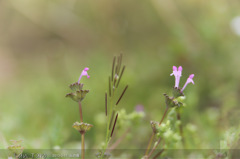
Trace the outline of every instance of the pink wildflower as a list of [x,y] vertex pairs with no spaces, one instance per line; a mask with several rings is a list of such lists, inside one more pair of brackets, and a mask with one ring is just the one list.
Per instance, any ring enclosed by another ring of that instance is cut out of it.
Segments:
[[89,69],[87,66],[86,69],[85,67],[81,74],[78,81],[79,84],[82,77],[83,76],[87,76],[88,79],[90,77],[87,72]]
[[183,91],[189,83],[195,84],[194,83],[193,79],[194,75],[195,74],[191,74],[187,80],[185,84],[181,90],[182,93]]
[[175,66],[173,66],[173,73],[169,75],[171,76],[174,75],[175,77],[175,88],[178,88],[179,86],[180,79],[182,75],[182,66],[179,66],[178,68]]

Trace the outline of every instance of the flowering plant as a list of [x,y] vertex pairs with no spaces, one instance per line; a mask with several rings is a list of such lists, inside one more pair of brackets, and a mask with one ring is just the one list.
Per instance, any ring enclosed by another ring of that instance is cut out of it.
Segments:
[[[173,89],[173,96],[170,96],[165,93],[163,94],[165,97],[166,108],[162,118],[160,122],[152,121],[150,122],[153,131],[143,159],[149,159],[160,144],[162,147],[162,149],[152,158],[156,158],[162,154],[165,150],[166,149],[170,147],[179,147],[179,146],[181,142],[183,147],[184,146],[184,142],[183,129],[181,122],[181,115],[179,110],[184,104],[180,101],[179,97],[184,97],[183,91],[189,83],[195,84],[193,80],[194,74],[191,74],[182,88],[179,87],[180,79],[182,75],[182,70],[183,70],[182,66],[177,67],[173,65],[173,72],[169,75],[171,76],[175,75],[175,85]],[[157,138],[151,150],[150,152],[150,148],[155,137],[156,138]],[[168,118],[166,122],[162,122],[166,117]],[[171,108],[171,109],[170,113],[168,110]],[[176,118],[173,117],[175,114]]]
[[88,79],[90,77],[87,72],[89,69],[87,66],[82,72],[79,78],[78,82],[74,83],[69,86],[74,92],[73,92],[66,94],[66,97],[70,97],[73,100],[77,102],[78,102],[79,106],[79,110],[80,118],[81,122],[75,122],[72,127],[76,129],[81,135],[81,151],[82,159],[84,159],[85,151],[85,140],[84,136],[86,132],[90,130],[93,125],[86,123],[83,122],[82,108],[82,104],[81,103],[83,99],[84,99],[86,95],[89,91],[90,90],[83,90],[83,85],[85,84],[80,83],[80,81],[83,76],[87,76]]

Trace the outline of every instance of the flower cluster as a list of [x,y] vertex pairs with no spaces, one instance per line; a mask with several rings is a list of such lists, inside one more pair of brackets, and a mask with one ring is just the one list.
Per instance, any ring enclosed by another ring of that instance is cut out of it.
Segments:
[[82,133],[86,133],[85,132],[90,130],[91,128],[92,126],[93,128],[93,125],[86,123],[80,122],[82,123],[76,122],[75,122],[72,127],[74,128],[82,134]]
[[83,76],[87,76],[88,79],[90,77],[87,72],[89,69],[87,66],[82,72],[79,78],[78,82],[74,83],[69,86],[74,92],[69,93],[65,96],[68,97],[69,97],[73,100],[77,102],[80,102],[85,98],[86,94],[90,91],[88,90],[83,90],[82,87],[83,89],[83,85],[84,84],[80,83],[80,81],[82,77]]
[[190,75],[182,88],[179,87],[180,79],[182,75],[182,66],[179,66],[178,68],[175,66],[173,66],[173,72],[169,75],[171,76],[175,75],[175,85],[173,89],[173,97],[171,97],[166,94],[164,94],[166,101],[166,105],[171,107],[175,107],[175,106],[179,107],[183,105],[183,104],[179,99],[178,97],[183,96],[184,96],[183,92],[187,85],[190,83],[194,84],[193,78],[194,76],[194,74],[192,74]]

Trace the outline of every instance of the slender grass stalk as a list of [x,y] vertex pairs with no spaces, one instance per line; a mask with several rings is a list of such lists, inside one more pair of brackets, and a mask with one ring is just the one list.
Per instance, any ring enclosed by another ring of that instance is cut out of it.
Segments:
[[[118,114],[115,116],[116,112],[117,114],[116,107],[118,105],[126,91],[128,87],[128,84],[125,88],[115,104],[113,103],[116,99],[115,98],[115,93],[116,91],[125,68],[125,65],[122,69],[122,72],[121,70],[122,56],[121,54],[120,56],[114,57],[113,60],[112,67],[111,76],[109,76],[109,82],[108,84],[109,88],[108,93],[109,94],[105,93],[105,112],[107,121],[107,125],[106,136],[105,144],[101,153],[102,153],[100,158],[102,159],[105,153],[112,138],[113,133],[115,128],[118,116]],[[119,77],[119,72],[121,71],[121,75]],[[112,121],[114,120],[114,116],[116,121]]]
[[116,57],[114,56],[112,67],[112,73],[111,80],[113,81],[114,74],[114,70]]
[[121,73],[119,77],[119,79],[117,83],[116,88],[117,88],[122,77],[123,73],[125,69],[125,66],[123,66]]
[[113,91],[114,91],[116,87],[115,87],[118,77],[117,79],[117,74],[114,78],[113,85]]
[[119,74],[120,64],[120,56],[118,56],[117,60],[117,64],[115,69],[115,73],[118,74]]
[[122,55],[121,53],[118,59],[119,62],[118,63],[117,74],[119,74],[121,68],[122,60]]
[[109,127],[109,131],[111,129],[114,115],[115,115],[115,111],[113,109],[110,122]]
[[[105,145],[106,145],[105,149],[106,149],[110,140],[110,136],[109,136],[111,125],[112,125],[113,117],[115,113],[114,109],[113,108],[113,102],[114,94],[114,90],[112,86],[113,83],[110,81],[110,76],[109,79],[109,92],[110,108],[109,114],[112,114],[110,115],[109,115],[107,125],[106,141]],[[111,71],[114,71],[114,67],[113,70]],[[111,93],[112,91],[112,95]]]
[[107,117],[107,91],[105,94],[105,114]]
[[116,105],[118,105],[126,91],[128,87],[128,84],[124,89],[121,95],[116,103]]
[[112,129],[111,136],[112,137],[115,127],[117,121],[118,115],[117,113],[114,124]]
[[109,114],[112,114],[107,117],[106,115],[107,121],[107,129],[106,136],[105,145],[103,149],[103,151],[101,155],[101,159],[102,159],[105,153],[107,148],[110,141],[110,137],[109,135],[110,131],[110,127],[113,116],[112,113],[113,115],[113,109],[112,102],[113,104],[114,92],[111,97],[111,87],[112,89],[110,78],[109,76],[109,103],[110,103],[109,105],[110,109]]
[[109,76],[109,95],[111,98],[111,80]]

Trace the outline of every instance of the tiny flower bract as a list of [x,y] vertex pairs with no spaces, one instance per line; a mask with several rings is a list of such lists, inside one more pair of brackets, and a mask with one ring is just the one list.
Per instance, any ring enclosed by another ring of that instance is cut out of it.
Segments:
[[83,77],[81,76],[87,76],[88,79],[90,77],[87,72],[89,69],[87,66],[82,72],[79,78],[78,82],[74,83],[69,86],[74,92],[66,94],[66,97],[70,97],[73,100],[77,102],[80,102],[85,98],[86,94],[90,91],[88,90],[83,90],[83,83],[80,83],[81,78]]

